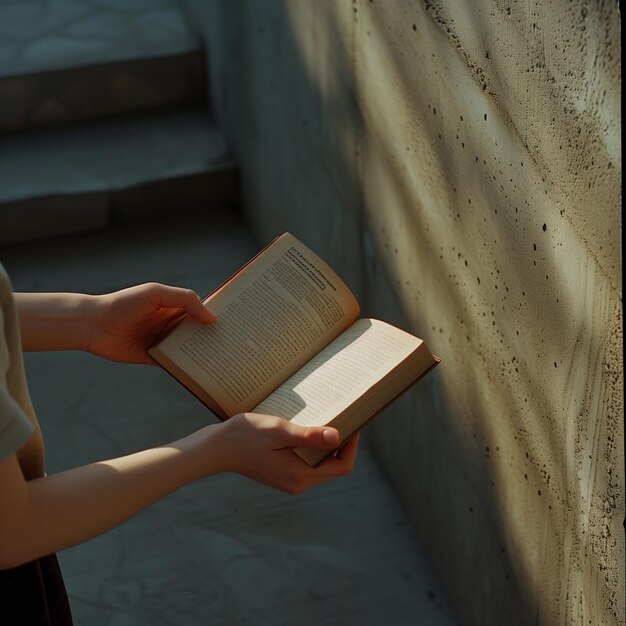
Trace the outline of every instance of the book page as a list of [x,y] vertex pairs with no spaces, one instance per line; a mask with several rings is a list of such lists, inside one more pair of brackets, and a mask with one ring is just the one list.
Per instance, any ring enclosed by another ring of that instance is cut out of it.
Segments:
[[157,346],[158,350],[208,392],[227,415],[250,410],[282,382],[352,323],[358,314],[358,304],[347,287],[331,268],[291,235],[285,234],[279,238],[241,271],[207,299],[206,303],[217,316],[215,323],[204,326],[190,319],[185,320]]
[[252,412],[276,415],[293,421],[301,425],[318,426],[326,424],[348,407],[416,350],[423,341],[399,329],[378,320],[362,319],[354,324],[255,408]]

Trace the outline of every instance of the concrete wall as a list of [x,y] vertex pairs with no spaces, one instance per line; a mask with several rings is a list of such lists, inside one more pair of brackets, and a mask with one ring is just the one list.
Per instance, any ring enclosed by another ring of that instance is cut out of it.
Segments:
[[624,621],[624,528],[623,386],[620,221],[621,152],[619,14],[617,3],[557,0],[553,2],[349,0],[223,1],[188,0],[187,6],[208,41],[213,103],[241,161],[247,211],[263,240],[290,229],[332,262],[360,296],[365,314],[393,319],[423,336],[444,361],[436,373],[399,402],[369,430],[370,437],[387,472],[403,498],[462,622],[470,624],[618,624]]

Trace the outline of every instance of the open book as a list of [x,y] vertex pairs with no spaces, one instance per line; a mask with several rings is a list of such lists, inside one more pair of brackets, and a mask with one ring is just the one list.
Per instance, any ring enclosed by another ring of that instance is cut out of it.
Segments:
[[[293,236],[286,233],[276,239],[205,299],[205,303],[218,317],[212,324],[203,325],[186,316],[148,350],[151,356],[220,418],[224,420],[240,412],[253,412],[280,416],[302,425],[329,425],[338,429],[343,443],[386,406],[439,362],[422,340],[385,322],[373,319],[358,319],[359,305],[350,290],[329,266]],[[294,452],[314,467],[330,453],[323,450],[296,448]]]

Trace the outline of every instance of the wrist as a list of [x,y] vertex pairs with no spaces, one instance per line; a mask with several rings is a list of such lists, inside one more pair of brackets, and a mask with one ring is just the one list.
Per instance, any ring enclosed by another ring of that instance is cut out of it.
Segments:
[[75,293],[67,293],[65,294],[57,294],[56,305],[52,310],[54,315],[54,326],[59,336],[59,344],[57,349],[70,350],[89,351],[89,346],[95,322],[95,314],[98,303],[99,296]]
[[225,457],[220,452],[220,432],[222,424],[213,424],[205,427],[188,435],[174,444],[180,450],[184,457],[185,472],[188,482],[228,471],[225,461]]
[[70,294],[74,297],[68,302],[67,317],[67,322],[72,329],[74,336],[74,350],[88,351],[93,334],[96,321],[96,313],[100,298],[100,296],[89,295],[85,294]]

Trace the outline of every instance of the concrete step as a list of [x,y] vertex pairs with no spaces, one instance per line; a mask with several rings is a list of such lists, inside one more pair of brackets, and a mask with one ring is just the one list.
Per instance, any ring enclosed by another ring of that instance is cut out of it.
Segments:
[[120,0],[84,0],[80,2],[39,0],[3,0],[0,4],[0,132],[20,130],[25,128],[83,120],[98,116],[157,108],[201,106],[205,98],[204,59],[200,40],[176,0],[135,0],[131,3]]
[[236,204],[238,199],[238,175],[222,135],[206,112],[194,111],[110,120],[68,128],[7,135],[0,140],[0,245],[100,228],[112,222],[144,218],[155,219],[160,214],[193,210],[207,210],[217,205]]
[[148,111],[166,111],[207,106],[205,57],[202,51],[192,51],[180,55],[127,60],[113,63],[0,78],[0,133],[26,130],[85,121],[90,119]]
[[199,49],[199,39],[177,0],[82,0],[78,1],[64,0],[2,0],[0,4],[0,76],[10,76],[109,63],[126,60],[175,55]]

